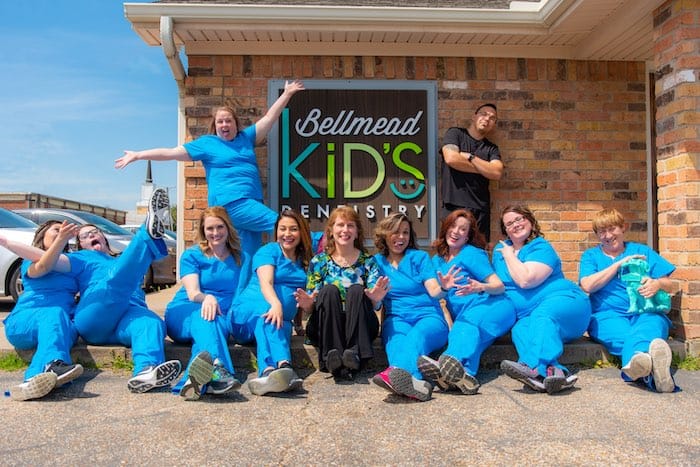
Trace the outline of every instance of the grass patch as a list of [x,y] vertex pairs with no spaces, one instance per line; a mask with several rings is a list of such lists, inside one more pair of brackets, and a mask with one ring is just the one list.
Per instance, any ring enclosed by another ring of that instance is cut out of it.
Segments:
[[679,355],[674,353],[673,355],[672,366],[679,369],[690,371],[700,371],[700,356],[694,356],[688,355],[683,359],[681,360]]
[[5,371],[15,371],[27,368],[28,364],[21,358],[15,353],[7,353],[0,356],[0,370]]

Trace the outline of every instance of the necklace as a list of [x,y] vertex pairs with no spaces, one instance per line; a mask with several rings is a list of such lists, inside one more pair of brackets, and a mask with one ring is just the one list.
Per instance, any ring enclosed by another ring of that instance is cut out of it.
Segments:
[[348,259],[343,256],[334,254],[331,258],[335,263],[344,268],[350,267],[352,265],[357,261],[357,257],[353,260],[352,261]]

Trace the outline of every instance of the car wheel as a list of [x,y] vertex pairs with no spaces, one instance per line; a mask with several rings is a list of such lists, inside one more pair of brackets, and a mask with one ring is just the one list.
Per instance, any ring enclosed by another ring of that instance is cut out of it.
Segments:
[[23,285],[21,275],[21,269],[19,264],[13,268],[10,278],[9,285],[9,290],[10,294],[15,302],[18,300],[19,295],[21,295],[23,291]]

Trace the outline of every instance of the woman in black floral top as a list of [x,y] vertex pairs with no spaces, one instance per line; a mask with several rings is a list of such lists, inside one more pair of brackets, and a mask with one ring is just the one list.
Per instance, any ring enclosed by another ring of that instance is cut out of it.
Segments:
[[297,289],[295,296],[301,309],[311,313],[306,332],[310,341],[319,348],[319,366],[321,370],[342,378],[352,379],[363,363],[374,356],[372,342],[379,334],[379,322],[377,314],[380,310],[389,285],[387,277],[381,277],[375,259],[365,251],[363,231],[359,216],[351,207],[339,207],[331,212],[325,229],[326,243],[325,251],[312,258],[308,274],[307,290]]

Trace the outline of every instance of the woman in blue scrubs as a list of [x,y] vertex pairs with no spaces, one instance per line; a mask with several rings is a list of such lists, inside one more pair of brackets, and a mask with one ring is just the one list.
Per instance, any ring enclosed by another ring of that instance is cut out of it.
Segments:
[[210,126],[210,134],[202,136],[193,141],[174,148],[160,148],[141,151],[125,151],[123,156],[115,161],[115,168],[122,168],[137,160],[156,160],[201,161],[204,167],[208,188],[208,206],[224,206],[238,232],[243,250],[252,257],[260,246],[263,232],[271,232],[277,218],[277,213],[263,204],[262,186],[254,146],[261,144],[293,95],[304,88],[300,81],[285,82],[284,91],[269,109],[265,115],[253,125],[243,130],[233,108],[226,106],[217,108]]
[[625,222],[621,213],[615,209],[603,209],[593,217],[593,229],[601,244],[585,251],[581,258],[579,279],[582,289],[589,294],[593,312],[588,332],[593,339],[603,344],[610,353],[622,357],[622,377],[627,381],[638,381],[653,391],[662,392],[672,392],[677,389],[670,371],[672,353],[667,341],[671,322],[665,314],[656,312],[646,313],[630,313],[630,296],[620,277],[621,266],[631,259],[645,259],[649,266],[648,276],[643,278],[637,291],[643,298],[651,298],[660,290],[671,292],[672,283],[669,277],[676,268],[647,245],[625,241]]
[[421,372],[425,378],[436,383],[443,390],[457,389],[464,394],[477,394],[480,384],[476,377],[482,353],[499,337],[507,333],[515,323],[515,308],[504,293],[505,287],[496,274],[485,251],[486,239],[478,228],[475,217],[470,211],[461,209],[452,212],[443,220],[437,238],[433,244],[436,253],[432,259],[434,267],[445,276],[451,268],[458,267],[463,277],[456,288],[451,289],[445,299],[453,324],[448,337],[448,346],[437,361],[426,355],[421,356],[418,363]]
[[290,349],[293,321],[297,313],[296,290],[304,287],[306,283],[306,273],[312,254],[311,238],[307,221],[296,211],[288,209],[280,213],[274,229],[274,241],[261,247],[255,255],[252,261],[253,274],[250,282],[244,291],[237,298],[232,308],[231,317],[236,339],[243,342],[255,340],[257,352],[258,377],[250,380],[248,386],[251,393],[258,395],[282,392],[300,389],[303,383],[291,366],[291,353]]
[[36,349],[29,366],[24,375],[24,382],[11,389],[11,397],[15,400],[25,400],[41,398],[50,393],[54,388],[59,387],[80,376],[84,372],[81,365],[71,363],[70,351],[77,338],[77,332],[71,320],[78,288],[75,278],[68,275],[50,270],[60,254],[67,251],[68,241],[78,230],[77,226],[59,221],[48,221],[37,228],[32,245],[46,251],[39,261],[33,262],[26,260],[22,263],[21,270],[24,289],[12,311],[4,322],[5,333],[9,342],[18,349],[25,350]]
[[433,386],[431,382],[424,380],[418,368],[418,358],[441,348],[447,343],[448,327],[438,299],[443,298],[448,290],[455,286],[455,274],[459,272],[459,268],[451,267],[444,275],[436,272],[427,253],[417,248],[411,220],[404,213],[393,213],[378,223],[375,232],[375,244],[378,251],[375,258],[381,272],[389,281],[389,288],[384,300],[385,317],[382,326],[382,338],[388,359],[389,367],[372,378],[373,382],[384,389],[415,400],[426,401],[431,398]]
[[187,400],[198,400],[203,392],[214,394],[225,394],[240,387],[240,382],[233,376],[235,372],[229,350],[228,339],[232,332],[229,314],[234,298],[247,282],[250,268],[248,255],[241,251],[239,238],[224,207],[215,206],[205,209],[200,215],[198,233],[198,243],[185,250],[180,259],[180,271],[182,286],[166,308],[165,319],[168,334],[175,342],[192,344],[191,356],[187,371],[174,390]]
[[501,361],[501,369],[509,376],[537,391],[552,394],[572,387],[578,378],[557,361],[564,351],[564,344],[580,337],[587,328],[590,319],[591,307],[589,299],[578,286],[564,277],[560,259],[551,244],[546,241],[532,212],[525,206],[514,205],[505,207],[501,216],[501,232],[508,237],[494,248],[493,259],[494,270],[505,285],[507,295],[516,307],[517,320],[512,329],[512,338],[519,355],[517,362],[507,360]]

